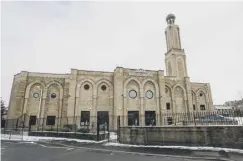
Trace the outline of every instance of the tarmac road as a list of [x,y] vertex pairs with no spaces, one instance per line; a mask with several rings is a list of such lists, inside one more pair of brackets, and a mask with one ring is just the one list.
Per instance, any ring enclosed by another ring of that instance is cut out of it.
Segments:
[[137,153],[125,152],[121,152],[101,150],[93,150],[89,148],[73,148],[61,146],[49,145],[37,143],[31,143],[12,141],[1,141],[1,160],[4,161],[149,161],[196,161],[206,161],[202,159],[188,159],[177,157],[169,157],[154,155],[142,155]]

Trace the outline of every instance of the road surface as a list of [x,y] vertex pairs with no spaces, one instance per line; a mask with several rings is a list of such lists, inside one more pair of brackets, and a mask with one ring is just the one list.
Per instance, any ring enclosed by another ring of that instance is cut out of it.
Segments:
[[38,143],[32,143],[8,141],[1,141],[1,160],[4,161],[82,161],[138,161],[193,161],[206,161],[202,159],[187,159],[179,157],[173,157],[154,155],[143,155],[138,153],[115,151],[103,150],[99,150],[87,148],[78,148],[59,146],[42,144]]

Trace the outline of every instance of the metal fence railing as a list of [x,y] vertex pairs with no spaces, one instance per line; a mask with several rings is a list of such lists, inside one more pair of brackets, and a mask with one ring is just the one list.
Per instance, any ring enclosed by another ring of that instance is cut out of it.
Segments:
[[[184,125],[195,125],[193,126],[202,125],[243,125],[243,111],[235,113],[233,112],[199,112],[177,113],[168,113],[156,114],[155,111],[147,111],[141,116],[138,111],[128,111],[128,114],[119,116],[120,120],[120,126],[147,126]],[[87,133],[89,132],[94,133],[98,130],[98,124],[100,130],[104,125],[107,131],[115,131],[117,128],[116,124],[118,116],[108,115],[100,117],[98,116],[84,116],[64,117],[48,116],[44,118],[37,118],[34,116],[24,115],[15,119],[9,119],[5,120],[5,124],[4,129],[24,129],[24,131],[47,131],[70,132],[79,132]]]
[[[64,137],[75,137],[82,134],[87,136],[86,138],[94,140],[101,140],[107,138],[108,138],[110,128],[109,119],[104,117],[100,118],[101,117],[94,116],[86,117],[86,119],[82,119],[81,116],[69,117],[62,117],[48,116],[44,118],[37,118],[32,116],[24,115],[20,117],[15,119],[9,119],[5,120],[5,125],[2,129],[2,133],[5,134],[11,134],[16,133],[17,135],[19,131],[22,132],[29,132],[29,134],[36,136],[51,136],[55,137],[55,136],[59,137],[63,136]],[[101,138],[101,135],[105,135],[103,136]],[[88,137],[92,137],[93,138],[88,138]]]
[[198,112],[176,113],[167,113],[157,114],[156,115],[154,111],[149,111],[144,113],[143,115],[138,115],[140,114],[136,111],[132,111],[125,116],[120,116],[120,126],[126,127],[127,126],[192,126],[209,125],[207,126],[214,125],[242,125],[243,127],[243,112],[236,112],[238,113],[232,112]]
[[110,115],[102,113],[98,116],[91,116],[87,114],[80,116],[68,117],[64,117],[48,116],[44,118],[36,118],[36,116],[26,115],[20,117],[15,119],[9,119],[5,120],[5,125],[2,129],[2,133],[6,133],[9,131],[26,131],[34,133],[41,132],[52,133],[56,133],[60,136],[65,135],[62,133],[68,133],[71,135],[86,134],[95,135],[98,139],[100,134],[108,133],[112,131],[119,132],[119,127],[136,126],[199,126],[203,125],[206,126],[235,125],[239,125],[243,126],[243,112],[199,112],[177,113],[169,113],[156,114],[155,111],[144,111],[143,115],[139,114],[139,111],[128,111],[127,115],[117,116]]

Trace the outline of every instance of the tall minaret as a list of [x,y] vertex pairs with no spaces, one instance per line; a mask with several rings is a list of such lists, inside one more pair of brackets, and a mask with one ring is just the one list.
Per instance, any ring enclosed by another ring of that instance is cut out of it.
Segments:
[[179,79],[181,79],[185,77],[187,77],[187,72],[186,57],[184,51],[185,50],[181,48],[181,44],[180,37],[179,26],[175,25],[175,15],[171,14],[169,14],[166,18],[167,23],[167,27],[165,31],[167,47],[167,53],[165,54],[166,74],[167,76],[171,76],[176,77]]

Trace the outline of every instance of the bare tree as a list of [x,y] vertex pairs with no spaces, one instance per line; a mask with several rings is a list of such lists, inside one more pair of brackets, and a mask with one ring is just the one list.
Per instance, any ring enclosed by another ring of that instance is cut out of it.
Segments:
[[7,113],[7,109],[3,100],[1,98],[1,127],[4,127],[5,123],[5,116]]

